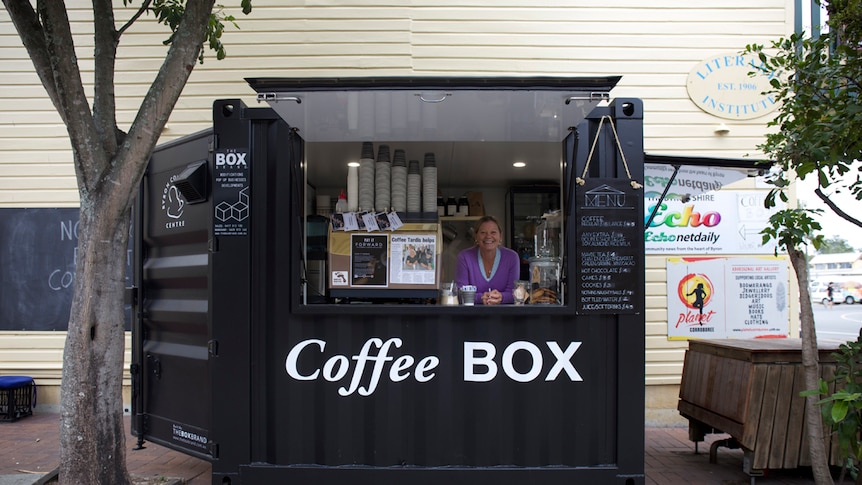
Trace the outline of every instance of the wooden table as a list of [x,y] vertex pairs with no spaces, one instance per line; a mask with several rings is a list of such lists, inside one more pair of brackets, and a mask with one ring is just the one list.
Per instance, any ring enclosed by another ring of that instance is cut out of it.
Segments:
[[[678,409],[683,416],[689,419],[689,436],[692,441],[703,441],[705,433],[722,432],[729,434],[745,452],[744,469],[750,476],[761,475],[764,469],[791,468],[810,465],[808,450],[805,413],[806,400],[798,395],[805,389],[800,339],[759,339],[747,340],[727,339],[722,340],[691,340],[685,358]],[[837,350],[841,342],[835,341],[818,342],[821,377],[828,379],[834,375],[836,363],[831,354]],[[840,465],[837,454],[832,452],[829,459],[833,465]],[[710,455],[714,462],[715,453],[714,448]]]

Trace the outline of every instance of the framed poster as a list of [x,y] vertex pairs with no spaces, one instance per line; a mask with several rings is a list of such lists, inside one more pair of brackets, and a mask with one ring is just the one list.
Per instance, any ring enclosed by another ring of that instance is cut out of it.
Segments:
[[667,271],[668,340],[678,340],[696,338],[787,338],[789,333],[788,292],[788,269],[786,260],[772,257],[750,258],[667,258]]
[[350,263],[352,279],[351,286],[372,287],[386,287],[388,283],[388,273],[387,269],[388,259],[388,246],[389,236],[385,234],[351,234],[351,246]]

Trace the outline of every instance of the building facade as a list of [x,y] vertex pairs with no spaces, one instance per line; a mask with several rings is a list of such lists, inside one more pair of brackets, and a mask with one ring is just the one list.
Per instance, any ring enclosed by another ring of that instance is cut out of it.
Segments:
[[[225,11],[235,14],[240,29],[229,27],[223,38],[229,57],[219,62],[208,51],[206,61],[196,67],[159,141],[167,142],[210,127],[213,100],[236,97],[251,105],[258,103],[245,77],[458,76],[622,76],[612,96],[641,98],[644,103],[644,144],[646,153],[717,158],[762,157],[756,147],[763,139],[770,113],[724,113],[709,91],[693,98],[690,79],[699,64],[709,69],[709,60],[740,53],[748,43],[767,44],[802,27],[802,19],[811,17],[800,0],[741,1],[704,4],[670,1],[612,0],[598,4],[551,0],[535,6],[509,0],[355,1],[314,0],[302,2],[254,1],[252,15],[244,16],[229,1]],[[0,10],[0,69],[3,73],[0,109],[0,209],[76,208],[78,198],[67,131],[43,89],[7,13]],[[668,339],[668,263],[669,253],[647,253],[646,318],[647,423],[681,423],[675,404],[687,341]],[[0,332],[0,373],[33,375],[40,387],[40,402],[58,402],[64,332],[35,330],[40,325],[23,320]],[[145,17],[124,34],[118,53],[116,80],[117,112],[120,126],[130,123],[166,52],[164,29]],[[83,1],[68,2],[84,83],[92,80],[92,7]],[[762,190],[753,177],[733,182],[734,190]],[[133,9],[115,6],[119,23],[132,15]],[[790,298],[790,315],[798,315],[796,299]],[[791,316],[788,333],[794,335],[799,326]],[[789,295],[796,295],[793,277],[788,279]],[[4,297],[0,305],[14,305]]]

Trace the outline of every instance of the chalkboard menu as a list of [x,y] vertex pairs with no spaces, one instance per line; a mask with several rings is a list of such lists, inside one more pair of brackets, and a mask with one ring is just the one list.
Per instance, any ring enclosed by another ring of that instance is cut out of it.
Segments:
[[[0,330],[67,330],[74,283],[78,238],[79,209],[75,208],[40,208],[32,209],[2,208],[0,212]],[[129,329],[130,313],[126,308],[126,325]],[[131,274],[127,267],[127,275]]]
[[629,180],[619,179],[587,179],[585,185],[576,187],[576,272],[577,280],[574,285],[577,314],[637,314],[643,310],[635,305],[640,299],[635,296],[643,290],[643,253],[639,250],[638,239],[644,236],[638,232],[638,201],[642,194],[631,186]]

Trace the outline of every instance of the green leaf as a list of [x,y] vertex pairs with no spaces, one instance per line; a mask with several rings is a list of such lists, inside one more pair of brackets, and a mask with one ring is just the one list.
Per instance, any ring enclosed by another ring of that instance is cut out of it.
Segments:
[[844,420],[847,414],[849,407],[846,401],[835,401],[831,411],[831,418],[833,422],[838,423]]

